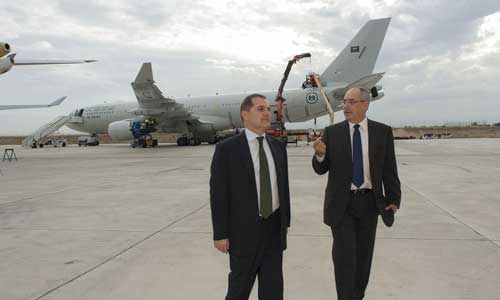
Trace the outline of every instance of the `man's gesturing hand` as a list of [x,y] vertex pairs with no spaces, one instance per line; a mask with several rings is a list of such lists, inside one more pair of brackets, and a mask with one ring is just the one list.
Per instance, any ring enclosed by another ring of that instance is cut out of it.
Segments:
[[228,252],[229,248],[229,241],[228,239],[225,239],[221,240],[215,240],[214,243],[214,247],[221,252],[226,254]]
[[320,156],[318,157],[323,157],[326,153],[326,145],[322,142],[321,138],[319,138],[314,142],[313,146],[315,151],[315,155]]
[[398,207],[394,204],[390,204],[384,209],[387,210],[391,210],[395,213],[398,209]]

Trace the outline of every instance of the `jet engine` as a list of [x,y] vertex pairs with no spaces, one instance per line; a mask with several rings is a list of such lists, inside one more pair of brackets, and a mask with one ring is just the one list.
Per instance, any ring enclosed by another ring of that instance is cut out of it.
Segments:
[[1,43],[0,41],[0,57],[2,57],[10,53],[11,49],[10,45],[7,43]]
[[372,98],[371,102],[372,101],[373,101],[381,99],[385,95],[383,87],[381,85],[377,85],[371,88],[373,89],[370,90]]
[[0,74],[2,74],[8,72],[14,65],[14,58],[15,54],[11,54],[11,55],[3,57],[0,58]]
[[134,136],[131,131],[131,126],[134,121],[132,120],[122,120],[120,121],[116,121],[109,124],[108,129],[108,133],[111,139],[114,140],[133,140]]

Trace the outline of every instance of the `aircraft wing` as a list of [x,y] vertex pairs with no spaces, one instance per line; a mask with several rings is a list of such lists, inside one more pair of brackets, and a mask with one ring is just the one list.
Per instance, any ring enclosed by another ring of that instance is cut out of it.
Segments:
[[337,100],[342,102],[345,94],[350,88],[355,86],[362,87],[363,87],[369,90],[376,85],[377,82],[380,81],[385,73],[376,73],[374,74],[368,75],[361,78],[351,83],[344,87],[336,89],[333,92],[333,97]]
[[195,120],[199,118],[192,115],[184,105],[176,102],[174,99],[164,97],[160,89],[155,84],[154,80],[153,80],[152,67],[151,63],[144,63],[141,68],[134,82],[131,83],[133,89],[137,100],[139,104],[139,108],[133,111],[134,114],[155,117],[159,118],[159,121],[168,121]]
[[18,59],[14,60],[14,65],[42,65],[61,64],[76,64],[89,63],[96,62],[96,60],[21,60]]
[[56,100],[49,104],[43,105],[0,105],[0,110],[7,110],[18,109],[37,108],[44,108],[56,106],[60,105],[67,97],[65,96]]

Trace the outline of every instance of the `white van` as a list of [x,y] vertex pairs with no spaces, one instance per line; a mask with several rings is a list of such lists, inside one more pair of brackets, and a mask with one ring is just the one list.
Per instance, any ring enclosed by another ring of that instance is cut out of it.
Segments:
[[98,146],[99,144],[97,137],[89,136],[79,136],[77,140],[78,146]]

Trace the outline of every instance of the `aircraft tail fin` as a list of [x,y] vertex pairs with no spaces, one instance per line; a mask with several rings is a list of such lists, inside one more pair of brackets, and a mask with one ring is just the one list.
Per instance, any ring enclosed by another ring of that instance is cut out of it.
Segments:
[[376,19],[368,21],[320,76],[322,82],[353,82],[363,77],[372,73],[381,47],[387,31],[391,18],[384,18],[382,19]]
[[148,63],[143,63],[143,64],[140,70],[137,75],[134,83],[139,83],[150,82],[154,83],[152,69],[152,65],[149,61]]
[[160,89],[156,86],[153,78],[152,65],[151,63],[143,63],[140,70],[137,75],[135,81],[131,83],[131,85],[138,101],[142,105],[148,105],[154,103],[157,101],[162,101],[166,99],[163,95]]

